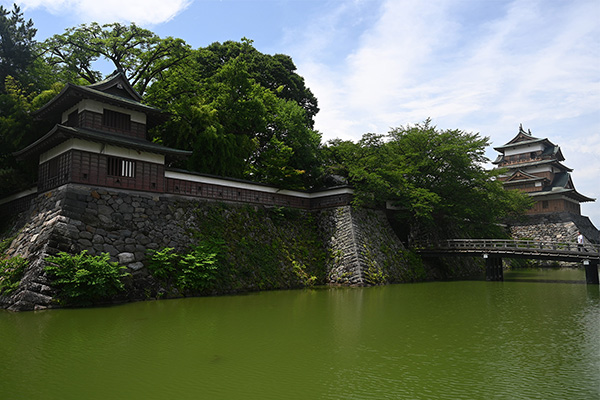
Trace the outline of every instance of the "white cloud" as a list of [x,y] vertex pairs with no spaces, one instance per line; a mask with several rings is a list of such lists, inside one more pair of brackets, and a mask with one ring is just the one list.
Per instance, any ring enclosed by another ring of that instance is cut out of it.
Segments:
[[[554,2],[522,0],[494,3],[493,13],[476,1],[452,0],[441,2],[383,0],[363,3],[376,8],[375,18],[359,33],[352,47],[334,63],[322,59],[338,50],[343,39],[337,25],[348,24],[348,18],[353,16],[346,7],[314,21],[314,26],[328,27],[303,42],[297,60],[300,73],[318,99],[321,110],[316,119],[316,126],[328,140],[336,137],[357,140],[366,132],[386,133],[390,127],[417,123],[428,117],[441,128],[455,128],[478,132],[491,138],[494,145],[504,144],[517,133],[519,123],[532,130],[535,136],[547,137],[567,151],[566,165],[574,168],[573,179],[578,190],[588,196],[599,197],[600,155],[598,136],[600,129],[600,70],[600,26],[597,22],[600,6],[597,1]],[[591,218],[600,221],[600,207],[596,204],[585,207]],[[480,13],[472,16],[471,9],[478,7]],[[307,32],[316,31],[309,25]],[[488,156],[495,158],[493,149]]]
[[[332,53],[340,39],[335,24],[347,22],[341,9],[315,22],[315,26],[320,26],[319,34],[304,42],[305,48],[298,64],[301,72],[319,100],[322,111],[317,117],[317,127],[328,137],[359,137],[366,131],[360,127],[377,126],[385,132],[389,126],[417,122],[428,116],[471,125],[484,115],[488,124],[501,122],[510,124],[502,127],[509,137],[519,122],[534,122],[541,119],[574,118],[592,111],[600,102],[598,75],[598,28],[594,18],[599,8],[592,2],[559,3],[560,8],[550,9],[543,3],[516,1],[482,21],[465,19],[459,23],[455,15],[470,6],[463,1],[447,2],[410,2],[389,1],[371,3],[379,6],[379,18],[362,32],[353,49],[337,64],[319,63],[319,56],[329,49]],[[346,130],[351,126],[356,128],[351,133]]]
[[43,8],[55,15],[75,14],[82,23],[94,22],[103,23],[119,22],[126,23],[134,22],[139,25],[153,25],[162,23],[170,20],[190,5],[193,0],[70,0],[23,0],[17,1],[25,10]]

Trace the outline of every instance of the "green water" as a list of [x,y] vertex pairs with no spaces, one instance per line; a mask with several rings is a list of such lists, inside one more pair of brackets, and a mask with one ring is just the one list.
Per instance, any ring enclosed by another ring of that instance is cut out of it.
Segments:
[[507,274],[505,282],[465,281],[396,285],[368,288],[346,288],[269,292],[236,296],[143,302],[107,308],[59,310],[22,313],[0,312],[0,399],[546,399],[598,399],[600,395],[600,288],[583,285],[584,273],[580,270],[526,271]]

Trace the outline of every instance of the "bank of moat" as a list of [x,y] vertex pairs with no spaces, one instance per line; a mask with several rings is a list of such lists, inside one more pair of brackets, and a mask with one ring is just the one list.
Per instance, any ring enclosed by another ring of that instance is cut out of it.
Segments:
[[72,184],[67,184],[41,194],[32,200],[30,208],[14,219],[12,234],[16,234],[6,252],[7,257],[19,255],[30,261],[18,290],[0,300],[3,307],[13,310],[32,310],[56,306],[55,293],[44,270],[45,257],[63,251],[74,254],[84,250],[91,254],[109,253],[112,259],[127,267],[131,277],[126,279],[126,294],[113,300],[119,302],[178,295],[161,286],[147,269],[147,250],[169,247],[182,251],[201,239],[213,238],[223,245],[223,256],[218,267],[217,283],[208,295],[249,291],[305,287],[308,283],[306,277],[315,277],[311,284],[363,285],[421,280],[434,276],[434,272],[428,271],[419,263],[410,262],[410,256],[392,229],[384,212],[380,210],[356,209],[350,205],[314,210],[201,200],[188,196],[156,194]]

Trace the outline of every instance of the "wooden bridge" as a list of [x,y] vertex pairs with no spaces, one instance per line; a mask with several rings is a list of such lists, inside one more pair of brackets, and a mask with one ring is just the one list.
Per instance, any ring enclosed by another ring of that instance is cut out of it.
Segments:
[[486,279],[495,281],[503,279],[502,258],[523,258],[556,261],[581,262],[585,268],[586,274],[586,282],[590,284],[599,284],[598,267],[600,259],[600,245],[557,242],[547,242],[528,240],[496,239],[452,239],[431,243],[420,243],[412,247],[423,257],[460,256],[472,256],[481,257],[486,260]]

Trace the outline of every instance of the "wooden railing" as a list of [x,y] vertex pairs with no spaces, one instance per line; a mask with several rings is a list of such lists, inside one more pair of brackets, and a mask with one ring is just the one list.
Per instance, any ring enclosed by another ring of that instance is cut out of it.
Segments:
[[588,243],[582,244],[567,242],[558,242],[527,240],[499,239],[451,239],[434,242],[427,242],[415,243],[413,247],[415,250],[423,252],[434,251],[459,252],[476,251],[488,251],[494,253],[520,254],[521,253],[531,252],[549,254],[562,254],[579,255],[583,257],[596,258],[600,257],[600,245]]

